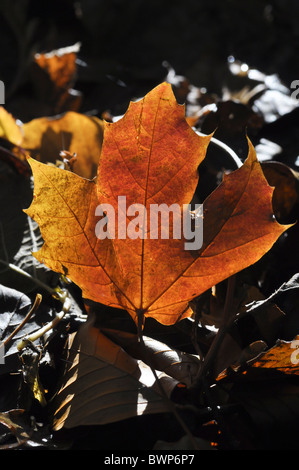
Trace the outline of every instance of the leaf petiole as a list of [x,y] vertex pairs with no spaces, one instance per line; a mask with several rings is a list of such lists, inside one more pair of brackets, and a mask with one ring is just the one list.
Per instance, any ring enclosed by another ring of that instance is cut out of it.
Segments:
[[[228,153],[235,163],[238,169],[239,168],[243,165],[243,163],[236,153],[226,144],[218,139],[214,137],[211,137],[211,142],[212,142],[217,146],[219,147],[227,153]],[[195,129],[194,130],[199,136],[204,137],[207,135]]]
[[26,324],[29,319],[36,311],[40,305],[42,298],[41,294],[37,294],[33,305],[32,307],[23,320],[15,329],[10,335],[10,336],[3,341],[3,345],[7,346],[7,345],[16,334],[17,332],[21,330],[24,325]]
[[[32,343],[44,335],[48,330],[55,328],[55,327],[69,310],[71,306],[71,300],[65,292],[64,302],[63,303],[62,309],[55,317],[52,321],[47,323],[43,327],[29,335],[25,335],[18,344],[17,347],[18,351],[20,351],[28,345],[28,343]],[[64,297],[60,294],[60,301]]]
[[13,264],[0,259],[0,264],[4,265],[8,268],[23,276],[28,278],[34,282],[37,285],[51,294],[56,296],[56,290],[50,287],[49,286],[38,279],[34,277],[27,272],[23,270],[17,266]]

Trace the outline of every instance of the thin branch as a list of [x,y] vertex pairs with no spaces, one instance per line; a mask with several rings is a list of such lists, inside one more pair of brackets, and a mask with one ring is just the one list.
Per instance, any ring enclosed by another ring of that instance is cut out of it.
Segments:
[[[189,438],[195,450],[199,450],[199,449],[193,435],[188,427],[178,412],[175,405],[167,395],[161,383],[156,371],[155,367],[152,366],[150,358],[149,358],[145,343],[144,342],[143,333],[141,329],[141,332],[139,326],[138,337],[138,341],[143,350],[144,355],[146,362],[149,366],[155,378],[157,384],[159,388],[161,396],[165,403],[171,413],[173,413],[176,419],[186,434]],[[137,318],[141,317],[140,313]],[[140,319],[139,322],[140,324]]]
[[[212,137],[211,140],[215,145],[219,147],[227,153],[228,153],[235,163],[238,169],[239,168],[243,165],[243,163],[236,153],[226,144],[218,139],[214,137]],[[207,135],[203,133],[198,131],[199,130],[194,129],[196,133],[200,136],[205,136]]]
[[67,293],[65,293],[65,297],[62,309],[51,322],[49,322],[46,324],[41,328],[29,335],[25,335],[18,344],[17,347],[18,351],[20,351],[24,348],[25,348],[28,343],[31,343],[35,341],[41,337],[48,331],[51,329],[55,328],[56,326],[61,320],[64,316],[69,310],[71,306],[71,301],[69,297],[68,298]]
[[52,295],[56,296],[56,290],[50,287],[41,281],[37,278],[34,277],[27,272],[23,270],[17,266],[13,264],[0,259],[0,264],[6,265],[5,266],[9,269],[10,269],[19,274],[29,279],[37,285],[43,289],[47,291]]
[[3,343],[4,346],[8,346],[7,345],[12,339],[23,327],[28,321],[29,319],[36,311],[40,305],[42,300],[42,298],[41,294],[37,294],[33,305],[32,307],[23,320],[9,336],[9,337],[4,340]]
[[237,315],[238,314],[232,315],[233,300],[234,296],[235,282],[236,280],[235,275],[228,278],[228,282],[225,303],[223,312],[223,316],[222,325],[219,329],[206,356],[199,369],[198,374],[191,388],[196,388],[200,382],[201,385],[203,380],[204,380],[211,369],[211,367],[215,359],[221,344],[229,329],[232,325],[236,319]]

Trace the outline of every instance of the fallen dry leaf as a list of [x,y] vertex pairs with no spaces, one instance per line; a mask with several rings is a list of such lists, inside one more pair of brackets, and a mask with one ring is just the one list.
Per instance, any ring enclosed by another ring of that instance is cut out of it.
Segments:
[[[69,339],[67,361],[67,369],[62,379],[62,383],[53,403],[54,409],[54,430],[58,430],[63,427],[70,428],[83,425],[106,424],[145,414],[165,412],[170,410],[161,395],[159,385],[150,367],[143,361],[133,357],[124,349],[109,338],[100,330],[94,326],[94,318],[90,317],[84,325],[78,332],[71,335]],[[180,381],[160,371],[156,371],[159,381],[167,396],[170,396],[172,391]],[[170,356],[164,355],[160,361],[160,366],[174,370],[175,374],[182,375],[178,367],[171,367],[175,351]],[[156,352],[145,346],[147,355],[152,361]],[[160,343],[161,349],[166,346]]]
[[23,138],[23,134],[21,126],[17,123],[15,119],[4,107],[0,106],[0,137],[5,139],[17,146],[21,145]]
[[273,195],[273,207],[275,215],[280,222],[285,222],[289,217],[291,212],[296,204],[298,204],[299,198],[299,173],[282,163],[274,161],[270,161],[261,163],[263,171],[267,180],[270,185],[275,187]]
[[[145,228],[139,218],[138,223],[128,215],[125,219],[125,228],[134,232],[138,225],[142,234],[141,238],[122,238],[116,227],[115,237],[100,240],[95,233],[96,224],[100,219],[96,214],[96,207],[100,204],[108,204],[114,209],[116,220],[123,212],[123,208],[118,206],[118,196],[126,196],[126,206],[139,203],[147,211],[151,204],[166,204],[167,208],[176,203],[181,208],[190,203],[198,182],[197,167],[204,158],[211,136],[201,137],[192,130],[185,120],[185,107],[177,104],[169,84],[162,83],[139,101],[131,104],[124,117],[115,123],[105,123],[103,144],[96,182],[84,179],[70,172],[48,166],[30,158],[34,179],[34,199],[26,213],[38,223],[45,243],[34,256],[53,270],[65,274],[83,290],[83,296],[97,302],[126,309],[137,323],[138,318],[153,317],[161,323],[170,324],[191,315],[189,301],[216,284],[259,260],[272,246],[277,239],[289,226],[279,224],[274,218],[271,204],[273,189],[268,185],[250,141],[248,157],[242,167],[226,176],[218,188],[203,203],[203,245],[199,250],[185,249],[185,238],[174,238],[171,229],[167,240],[157,235],[166,228],[160,223],[154,232]],[[175,213],[174,219],[182,215]]]
[[299,375],[299,354],[298,350],[299,344],[299,335],[293,339],[293,341],[288,341],[278,340],[275,346],[264,352],[250,364],[251,367],[260,368],[265,368],[274,369],[282,372],[288,374]]
[[72,154],[76,154],[75,160],[71,167],[73,172],[85,178],[91,179],[96,176],[99,159],[101,151],[103,136],[103,122],[98,118],[70,111],[61,116],[49,118],[47,117],[37,118],[23,125],[24,137],[22,145],[30,154],[31,156],[44,163],[51,162],[55,164],[59,157],[61,151],[66,151]]
[[252,371],[266,369],[283,373],[289,375],[299,375],[299,334],[291,341],[277,340],[275,345],[272,347],[267,349],[267,345],[262,341],[258,341],[250,345],[243,351],[243,355],[238,362],[234,363],[228,368],[224,370],[218,375],[217,380],[221,380],[228,376],[231,370],[244,375]]
[[77,55],[80,49],[80,42],[73,45],[44,53],[39,53],[35,54],[32,66],[32,77],[35,89],[40,100],[50,104],[54,114],[66,111],[78,111],[81,104],[82,97],[80,92],[71,88],[76,80],[77,66]]
[[10,431],[15,437],[18,443],[9,444],[6,446],[1,447],[7,450],[23,444],[30,439],[32,432],[28,425],[24,425],[24,421],[25,409],[12,409],[12,410],[0,413],[0,421],[1,425],[7,427]]
[[143,336],[143,345],[138,340],[138,336],[131,333],[104,328],[102,331],[106,336],[114,341],[133,357],[140,359],[146,363],[149,358],[151,362],[150,364],[153,368],[163,372],[169,376],[174,378],[188,387],[190,387],[198,373],[198,370],[201,363],[199,357],[171,348],[162,342],[147,336]]
[[53,83],[59,89],[66,89],[72,84],[76,70],[76,62],[77,54],[79,50],[79,44],[75,44],[74,46],[59,49],[46,53],[39,53],[35,54],[34,59],[36,63],[43,70],[47,73]]

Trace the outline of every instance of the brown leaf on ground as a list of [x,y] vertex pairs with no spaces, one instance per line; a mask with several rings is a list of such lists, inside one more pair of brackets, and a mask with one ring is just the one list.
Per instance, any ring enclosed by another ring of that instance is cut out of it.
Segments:
[[18,124],[15,119],[4,107],[0,106],[0,137],[5,139],[11,143],[17,146],[21,145],[23,140],[23,133],[21,125]]
[[138,340],[137,334],[136,335],[118,330],[106,329],[102,329],[104,334],[114,341],[124,349],[133,357],[143,360],[146,364],[150,358],[150,365],[154,368],[167,374],[189,387],[192,383],[198,372],[199,367],[201,363],[198,357],[169,347],[159,341],[149,337],[143,336],[144,347]]
[[[94,325],[94,320],[91,316],[84,326],[78,332],[71,335],[68,343],[67,369],[63,377],[63,382],[54,401],[54,429],[58,430],[63,427],[70,428],[82,425],[104,424],[114,422],[144,414],[166,412],[170,410],[161,395],[161,391],[150,366],[140,359],[133,357],[122,347],[113,341]],[[175,352],[171,351],[169,356],[165,350],[166,346],[161,343],[156,342],[154,351],[145,344],[145,355],[148,360],[158,362],[160,369],[156,371],[160,384],[168,397],[179,381],[162,371],[163,369],[174,372],[174,376],[183,377],[179,365],[173,365],[174,357],[179,360]],[[188,366],[186,364],[183,376],[187,377]],[[114,336],[122,338],[121,332],[115,332]],[[161,356],[158,360],[154,357],[157,353]],[[181,367],[185,366],[181,361]]]
[[91,179],[96,176],[98,164],[102,146],[103,134],[103,123],[100,119],[82,114],[70,111],[59,117],[48,118],[46,117],[35,119],[23,125],[24,133],[24,139],[22,145],[34,158],[45,163],[51,162],[55,164],[60,156],[60,152],[66,151],[71,155],[75,154],[74,163],[69,167],[75,173],[85,178]]
[[80,44],[75,44],[72,46],[62,48],[46,53],[39,53],[35,54],[32,72],[32,76],[36,92],[37,92],[39,99],[52,105],[52,111],[54,114],[72,110],[78,112],[81,102],[81,93],[71,88],[73,87],[76,78],[77,66],[76,62],[78,53],[80,49]]
[[286,341],[278,340],[275,346],[271,348],[267,351],[263,353],[249,365],[252,367],[259,368],[275,369],[282,372],[286,374],[299,375],[299,355],[298,351],[299,345],[299,335],[291,341]]
[[299,173],[289,167],[281,162],[272,161],[261,163],[262,169],[269,184],[275,188],[273,195],[273,208],[275,215],[280,222],[285,222],[289,217],[295,205],[298,204],[299,198]]

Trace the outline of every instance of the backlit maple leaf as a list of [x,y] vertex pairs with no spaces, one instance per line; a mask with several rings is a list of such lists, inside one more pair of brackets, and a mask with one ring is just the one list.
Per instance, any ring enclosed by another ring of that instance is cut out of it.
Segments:
[[[133,221],[119,204],[119,197],[126,197],[126,207],[138,204],[147,212],[154,204],[170,206],[175,203],[181,208],[190,203],[198,181],[197,168],[204,158],[211,136],[202,137],[196,134],[186,122],[184,106],[177,104],[169,84],[163,82],[138,102],[131,103],[124,117],[115,123],[105,123],[103,144],[96,182],[84,179],[71,172],[52,167],[30,159],[34,177],[34,199],[27,213],[39,224],[45,244],[34,256],[53,270],[65,274],[82,289],[83,296],[94,301],[127,310],[137,323],[137,316],[152,317],[164,324],[171,324],[192,314],[188,302],[214,285],[254,263],[264,255],[288,226],[279,224],[274,218],[271,205],[273,189],[268,185],[250,141],[248,158],[241,168],[226,176],[221,184],[203,203],[203,244],[199,250],[186,249],[184,237],[174,239],[172,231],[166,239],[145,225],[144,211],[138,222],[144,236],[139,238],[125,237],[116,224],[114,237],[101,239],[96,235],[96,226],[100,219],[95,210],[101,203],[113,208],[116,220],[124,220],[126,230]],[[164,230],[160,223],[157,229]],[[179,214],[173,213],[174,220]]]

